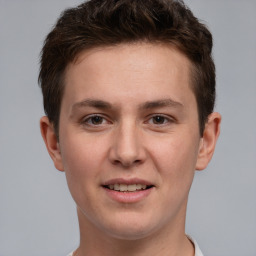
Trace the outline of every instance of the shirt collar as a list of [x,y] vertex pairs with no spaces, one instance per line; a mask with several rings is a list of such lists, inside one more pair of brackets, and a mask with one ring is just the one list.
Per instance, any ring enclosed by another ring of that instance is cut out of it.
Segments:
[[195,240],[191,237],[188,235],[187,234],[188,239],[193,243],[195,250],[195,256],[203,256],[203,255],[196,241],[197,240]]

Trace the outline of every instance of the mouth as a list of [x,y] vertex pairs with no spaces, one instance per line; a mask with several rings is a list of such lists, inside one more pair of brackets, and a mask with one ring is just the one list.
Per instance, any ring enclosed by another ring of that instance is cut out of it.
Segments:
[[114,183],[116,184],[103,185],[103,187],[107,189],[116,191],[121,192],[134,192],[141,191],[149,189],[153,187],[153,185],[137,184],[124,184]]
[[105,191],[107,196],[112,200],[119,203],[127,203],[131,204],[140,202],[144,200],[149,197],[153,193],[154,189],[156,186],[152,182],[137,178],[127,178],[129,179],[121,178],[115,178],[117,179],[112,179],[107,181],[101,185],[102,187]]

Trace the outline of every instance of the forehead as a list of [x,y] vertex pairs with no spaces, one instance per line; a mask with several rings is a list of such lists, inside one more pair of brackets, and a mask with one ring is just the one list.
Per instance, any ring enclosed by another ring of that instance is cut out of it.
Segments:
[[[164,43],[162,43],[134,42],[136,43],[125,43],[116,45],[108,46],[96,47],[82,52],[78,54],[74,61],[68,65],[67,70],[81,64],[83,62],[89,64],[97,64],[101,63],[101,65],[113,63],[115,64],[118,63],[120,68],[124,67],[128,72],[130,68],[141,68],[142,66],[146,69],[152,68],[156,69],[158,67],[163,71],[170,71],[169,65],[175,62],[177,67],[182,67],[185,72],[192,67],[190,60],[176,47],[172,45]],[[97,68],[101,68],[98,65]],[[165,69],[162,67],[165,66]],[[110,68],[109,66],[106,67]]]
[[78,55],[75,62],[69,64],[66,70],[65,77],[65,85],[64,96],[67,95],[75,101],[81,100],[85,97],[101,97],[105,98],[109,97],[109,101],[122,97],[135,97],[134,93],[150,101],[155,99],[150,99],[158,94],[162,98],[166,98],[165,94],[170,91],[178,97],[185,93],[191,93],[190,78],[191,64],[187,57],[175,48],[164,44],[135,43],[133,44],[123,44],[115,46],[100,47],[84,51]]

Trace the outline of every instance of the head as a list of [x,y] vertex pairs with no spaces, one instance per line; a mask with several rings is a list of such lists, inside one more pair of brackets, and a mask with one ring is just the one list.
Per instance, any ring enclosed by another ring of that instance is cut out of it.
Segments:
[[118,1],[112,0],[107,1],[93,0],[82,4],[76,8],[65,10],[54,27],[47,37],[44,44],[41,55],[41,66],[39,80],[42,89],[44,101],[44,109],[50,121],[53,125],[57,136],[59,131],[59,118],[62,99],[65,88],[65,74],[68,64],[74,62],[81,52],[95,48],[107,46],[113,46],[126,43],[147,42],[153,44],[166,44],[175,48],[185,55],[191,62],[190,78],[191,86],[196,98],[198,111],[199,131],[202,136],[209,113],[213,111],[215,99],[215,67],[211,56],[212,46],[212,37],[206,26],[201,23],[184,4],[182,1],[164,0],[150,1],[122,0]]
[[49,152],[57,169],[65,172],[70,191],[77,204],[81,229],[89,232],[91,237],[97,233],[97,239],[104,234],[112,237],[131,240],[142,238],[158,233],[168,235],[172,229],[181,234],[184,223],[188,195],[195,169],[201,170],[205,168],[212,157],[219,131],[220,116],[216,113],[212,113],[215,94],[215,82],[214,65],[211,58],[212,41],[210,32],[204,27],[180,1],[150,0],[146,1],[130,0],[94,0],[83,4],[76,8],[65,11],[47,38],[42,53],[41,69],[39,78],[43,92],[45,109],[47,116],[41,119],[41,130]]

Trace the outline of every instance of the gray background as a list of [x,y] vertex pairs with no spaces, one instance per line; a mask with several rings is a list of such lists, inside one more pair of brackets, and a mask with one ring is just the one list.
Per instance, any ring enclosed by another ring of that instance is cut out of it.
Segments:
[[[67,188],[64,174],[55,170],[42,141],[39,130],[39,119],[43,114],[41,93],[37,85],[39,54],[44,38],[60,13],[65,8],[73,6],[81,2],[76,0],[49,0],[45,1],[33,0],[0,0],[0,256],[64,256],[78,245],[78,231],[75,207]],[[256,256],[256,128],[256,1],[251,0],[187,0],[186,2],[198,17],[206,22],[214,36],[214,53],[217,69],[217,83],[218,97],[216,110],[223,114],[222,131],[213,160],[205,172],[197,172],[190,196],[187,220],[187,232],[195,238],[206,256]]]

